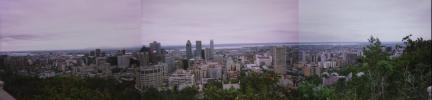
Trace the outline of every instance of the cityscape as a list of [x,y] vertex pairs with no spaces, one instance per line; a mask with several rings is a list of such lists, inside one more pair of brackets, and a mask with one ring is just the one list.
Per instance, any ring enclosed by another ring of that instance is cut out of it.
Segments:
[[[290,100],[406,100],[432,100],[432,55],[430,0],[417,0],[409,1],[399,0],[383,2],[369,0],[363,1],[350,1],[332,0],[325,2],[311,3],[315,0],[271,0],[267,1],[251,0],[249,4],[244,1],[209,1],[185,0],[190,2],[172,1],[136,0],[114,1],[110,0],[86,2],[82,0],[66,3],[49,0],[42,2],[24,0],[20,2],[0,0],[0,9],[0,100]],[[380,8],[380,5],[399,10],[392,13],[382,13],[388,8]],[[367,12],[368,8],[361,5],[370,4],[380,10]],[[334,10],[325,15],[316,9]],[[118,8],[103,7],[96,10],[101,2],[105,5]],[[57,9],[46,8],[50,4],[55,4]],[[330,6],[338,3],[345,3],[346,5]],[[382,19],[377,15],[390,17]],[[376,22],[364,25],[364,22]],[[349,9],[334,9],[338,7]],[[364,16],[360,21],[358,16]],[[354,15],[351,11],[358,11]],[[92,5],[98,5],[95,9]],[[21,4],[26,6],[16,6]]]

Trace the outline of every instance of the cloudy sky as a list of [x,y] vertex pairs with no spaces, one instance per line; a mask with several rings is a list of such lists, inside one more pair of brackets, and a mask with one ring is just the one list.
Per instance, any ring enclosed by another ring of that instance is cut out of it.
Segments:
[[300,32],[299,33],[299,40],[303,42],[319,42],[323,41],[334,42],[352,41],[356,42],[361,41],[365,41],[372,35],[378,37],[383,41],[401,41],[402,37],[412,34],[415,37],[422,37],[427,39],[431,39],[431,0],[300,0],[299,27]]
[[187,40],[202,40],[206,44],[211,38],[217,43],[249,43],[272,42],[298,42],[298,4],[297,0],[167,0],[144,0],[143,11],[143,41],[148,42],[155,40],[160,41],[165,44],[185,44]]
[[141,40],[141,16],[139,12],[141,11],[141,5],[139,0],[0,0],[0,50],[4,51],[13,50],[37,50],[80,49],[84,49],[100,47],[102,48],[109,47],[126,47],[140,44]]
[[216,43],[251,43],[274,42],[362,42],[372,35],[379,37],[382,41],[400,41],[402,37],[412,33],[415,37],[431,38],[431,0],[66,0],[0,0],[0,51],[29,50],[72,49],[106,48],[111,47],[127,47],[147,44],[152,41],[160,41],[164,45],[184,45],[187,40],[201,40],[206,44],[210,39],[214,39]]

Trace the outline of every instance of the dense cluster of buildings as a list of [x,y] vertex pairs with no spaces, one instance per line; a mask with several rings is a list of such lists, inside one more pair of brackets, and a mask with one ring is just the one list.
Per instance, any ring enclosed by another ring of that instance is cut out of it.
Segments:
[[[302,81],[306,77],[314,75],[336,78],[342,77],[334,74],[327,74],[351,64],[355,64],[362,55],[362,46],[327,46],[305,45],[301,46],[295,45],[276,45],[233,48],[221,48],[215,49],[214,41],[212,39],[208,45],[203,45],[203,41],[195,41],[194,45],[188,40],[183,48],[165,48],[157,41],[152,42],[147,46],[138,49],[124,50],[105,50],[97,49],[89,51],[54,51],[48,52],[14,53],[10,53],[0,56],[0,64],[4,67],[8,66],[18,74],[43,78],[59,76],[99,77],[102,78],[114,78],[119,81],[126,81],[135,82],[136,89],[143,91],[147,88],[168,89],[181,89],[194,86],[199,87],[201,91],[203,86],[211,81],[217,81],[222,82],[224,87],[239,87],[239,83],[242,73],[261,73],[264,71],[273,71],[282,77],[279,81],[281,86],[288,88],[296,88],[298,83]],[[331,83],[331,80],[324,80],[325,84]],[[397,56],[397,52],[393,53]]]

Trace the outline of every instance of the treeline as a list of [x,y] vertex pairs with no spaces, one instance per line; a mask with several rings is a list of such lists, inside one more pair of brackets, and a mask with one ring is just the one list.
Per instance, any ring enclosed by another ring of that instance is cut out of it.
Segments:
[[[352,73],[353,75],[351,80],[346,82],[340,81],[336,84],[331,86],[323,86],[313,80],[319,80],[319,78],[312,79],[305,81],[300,85],[299,90],[302,99],[328,99],[351,100],[400,100],[398,99],[424,100],[428,99],[427,87],[432,85],[432,67],[431,63],[432,59],[431,53],[432,51],[431,47],[432,45],[431,40],[424,40],[420,38],[413,40],[408,36],[402,39],[404,44],[396,47],[405,49],[400,57],[391,57],[390,53],[382,49],[383,46],[378,38],[371,37],[369,40],[369,45],[364,48],[364,55],[361,59],[361,63],[347,67],[339,71],[339,73],[346,76]],[[363,75],[356,76],[356,73],[363,73]]]
[[14,76],[3,77],[2,75],[1,79],[6,82],[4,89],[7,91],[18,100],[192,100],[197,98],[198,90],[197,88],[193,87],[186,88],[182,90],[177,91],[173,90],[169,90],[159,91],[153,88],[146,89],[145,91],[139,91],[134,88],[134,82],[125,82],[121,83],[113,79],[91,78],[67,77],[56,77],[44,79],[40,79],[35,77],[21,76]]
[[2,77],[2,80],[6,82],[4,89],[12,95],[18,100],[121,100],[125,99],[130,100],[136,100],[140,98],[139,91],[133,88],[134,83],[120,83],[113,79],[88,78],[68,77],[58,77],[43,79],[33,77],[21,76],[17,76],[13,75],[15,76]]

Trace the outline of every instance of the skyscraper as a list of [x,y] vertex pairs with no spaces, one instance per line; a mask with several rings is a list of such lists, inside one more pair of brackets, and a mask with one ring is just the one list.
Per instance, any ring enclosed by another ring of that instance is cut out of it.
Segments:
[[160,54],[161,52],[161,44],[159,42],[155,41],[149,44],[150,47],[148,47],[154,51],[150,51],[153,53],[155,53]]
[[197,58],[202,58],[202,42],[200,41],[196,41],[196,45],[195,56]]
[[161,47],[161,43],[160,43],[156,41],[153,42],[148,45],[150,45],[149,49],[150,63],[152,64],[156,64],[162,61],[164,61],[163,49]]
[[130,56],[128,55],[120,55],[118,56],[117,57],[117,61],[118,67],[122,68],[126,68],[130,66]]
[[203,59],[207,60],[206,61],[211,59],[211,49],[209,48],[205,48],[204,51],[204,55]]
[[192,45],[190,41],[188,40],[186,44],[186,57],[187,59],[191,59],[193,57],[192,52]]
[[207,58],[212,59],[214,58],[214,41],[212,40],[210,40],[210,46],[209,57]]
[[139,63],[141,66],[148,65],[150,62],[149,53],[147,52],[138,52],[137,54],[137,58],[139,62]]
[[163,86],[164,85],[163,80],[164,82],[164,76],[167,75],[167,69],[166,71],[167,64],[156,64],[158,65],[140,66],[140,67],[138,70],[137,74],[136,72],[136,82],[135,87],[140,90],[144,90],[143,89],[152,87],[155,88],[159,88]]
[[95,52],[95,56],[99,57],[102,56],[101,49],[96,49]]
[[275,72],[279,74],[283,74],[285,73],[287,64],[286,63],[286,48],[284,47],[273,47],[272,53],[273,55],[273,67]]

